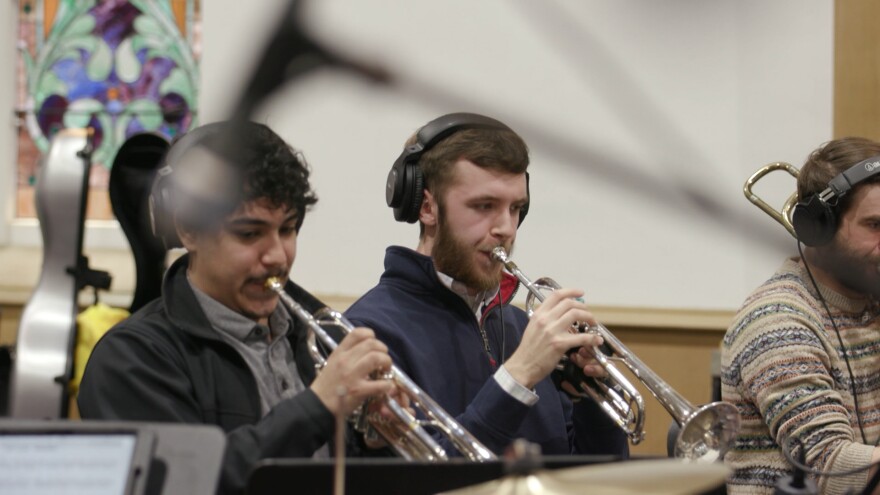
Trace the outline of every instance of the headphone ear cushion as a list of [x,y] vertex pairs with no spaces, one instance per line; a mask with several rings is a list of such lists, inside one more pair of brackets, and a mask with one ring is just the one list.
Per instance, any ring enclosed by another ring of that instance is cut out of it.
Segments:
[[171,218],[168,184],[169,178],[166,176],[171,173],[171,169],[164,167],[158,171],[150,194],[148,203],[151,226],[154,235],[162,240],[166,249],[179,248],[182,244],[175,231]]
[[792,224],[799,240],[808,246],[814,247],[824,245],[831,242],[837,230],[837,215],[832,207],[819,199],[818,195],[813,195],[805,202],[798,202],[792,213]]
[[165,245],[166,249],[184,247],[177,235],[172,216],[172,184],[175,180],[173,176],[181,166],[179,159],[190,149],[199,143],[203,139],[217,134],[227,128],[228,123],[220,122],[214,122],[197,127],[181,135],[171,143],[161,160],[151,190],[149,200],[149,210],[151,225],[154,234],[162,240]]
[[421,206],[424,196],[424,178],[419,166],[416,164],[407,167],[412,177],[409,197],[404,198],[405,204],[401,206],[406,207],[402,220],[412,224],[418,221]]
[[519,215],[519,219],[517,227],[518,228],[521,226],[527,215],[529,210],[530,204],[530,176],[528,172],[525,173],[526,184],[526,188],[527,202],[521,207]]
[[526,217],[527,214],[529,209],[529,202],[528,202],[524,204],[520,210],[518,223],[517,227],[521,226]]

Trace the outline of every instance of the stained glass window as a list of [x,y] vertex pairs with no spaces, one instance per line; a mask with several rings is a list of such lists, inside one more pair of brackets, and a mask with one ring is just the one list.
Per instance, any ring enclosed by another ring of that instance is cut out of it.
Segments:
[[51,137],[60,129],[70,127],[92,127],[95,135],[87,217],[94,219],[113,218],[107,191],[110,167],[120,145],[130,136],[139,132],[156,132],[170,139],[194,126],[197,118],[198,66],[200,51],[200,0],[19,0],[18,24],[19,28],[16,105],[18,118],[17,197],[16,217],[35,217],[33,190],[40,155],[48,150]]

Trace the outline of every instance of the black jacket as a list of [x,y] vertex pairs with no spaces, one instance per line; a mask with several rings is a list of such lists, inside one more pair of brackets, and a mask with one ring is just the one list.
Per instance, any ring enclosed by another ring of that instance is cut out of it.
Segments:
[[[86,367],[78,398],[79,412],[84,419],[147,421],[217,425],[227,433],[227,445],[220,481],[220,492],[238,492],[245,487],[249,473],[259,459],[275,457],[309,457],[321,446],[332,439],[335,419],[310,389],[277,404],[265,417],[261,417],[260,399],[256,382],[244,359],[212,329],[186,279],[188,256],[183,256],[170,267],[164,280],[162,297],[150,303],[110,330],[96,345]],[[314,380],[315,370],[305,342],[307,333],[300,321],[294,318],[294,329],[288,334],[300,375],[307,386]],[[285,290],[310,311],[317,301],[289,281]]]

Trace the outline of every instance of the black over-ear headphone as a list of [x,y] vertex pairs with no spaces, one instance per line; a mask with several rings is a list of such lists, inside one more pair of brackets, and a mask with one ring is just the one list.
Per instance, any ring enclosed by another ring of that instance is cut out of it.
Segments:
[[880,172],[880,154],[862,161],[831,179],[827,188],[798,202],[795,206],[792,215],[792,224],[799,241],[808,246],[819,246],[827,244],[832,240],[838,227],[840,199],[859,183]]
[[[422,172],[418,163],[421,155],[450,135],[465,129],[490,129],[512,131],[509,127],[499,121],[482,115],[471,113],[452,113],[440,117],[429,122],[418,131],[416,142],[406,147],[394,163],[388,175],[386,183],[386,203],[393,208],[395,221],[414,223],[418,220],[419,212],[422,203],[425,184]],[[528,201],[520,210],[519,225],[523,222],[528,211]],[[528,174],[526,174],[527,186],[528,193]]]
[[[167,250],[183,246],[177,235],[173,221],[174,201],[180,202],[180,198],[175,196],[175,190],[181,180],[181,170],[195,167],[184,165],[192,160],[183,160],[184,156],[197,147],[203,144],[205,140],[224,132],[229,132],[229,124],[225,122],[215,122],[198,127],[188,132],[173,142],[159,167],[150,193],[149,202],[150,219],[153,233],[162,240]],[[213,175],[210,170],[200,170],[195,174],[203,177]],[[212,160],[198,164],[210,167],[220,160]],[[221,190],[216,192],[217,196],[222,194]],[[191,181],[191,177],[183,180]]]

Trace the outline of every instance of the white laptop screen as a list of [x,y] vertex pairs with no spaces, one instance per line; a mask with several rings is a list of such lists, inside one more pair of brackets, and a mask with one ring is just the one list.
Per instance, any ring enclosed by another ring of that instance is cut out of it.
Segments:
[[0,493],[27,495],[123,495],[130,489],[130,478],[138,435],[133,432],[121,432],[107,433],[91,432],[87,433],[21,433],[0,435]]

